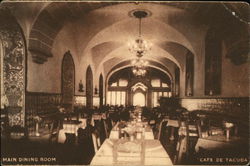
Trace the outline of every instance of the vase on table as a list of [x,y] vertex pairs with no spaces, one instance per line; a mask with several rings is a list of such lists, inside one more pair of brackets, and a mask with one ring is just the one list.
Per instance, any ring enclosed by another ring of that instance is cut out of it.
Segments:
[[39,129],[39,123],[41,120],[42,119],[38,116],[35,116],[34,119],[36,124],[35,125],[35,136],[40,136]]

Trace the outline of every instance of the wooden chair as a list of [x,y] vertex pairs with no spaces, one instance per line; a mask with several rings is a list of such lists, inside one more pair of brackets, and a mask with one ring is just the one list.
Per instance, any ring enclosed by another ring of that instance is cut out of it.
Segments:
[[174,164],[178,164],[177,165],[181,164],[182,161],[184,156],[187,151],[187,137],[186,137],[182,135],[183,136],[179,136],[178,141],[176,148],[176,155],[174,157]]
[[2,138],[7,136],[8,132],[9,124],[8,111],[6,107],[5,106],[2,110],[1,108],[1,136]]
[[98,151],[101,145],[100,136],[97,130],[94,130],[92,134],[91,134],[94,147],[95,153]]
[[48,133],[44,134],[43,134],[36,139],[37,140],[41,142],[56,143],[57,143],[60,129],[61,121],[56,119],[57,120],[53,120],[51,123],[51,124],[48,125],[49,129]]
[[159,125],[158,132],[156,139],[160,140],[162,136],[164,127],[165,127],[167,122],[164,118],[163,121],[162,119]]
[[57,142],[58,140],[59,133],[60,129],[60,126],[62,122],[59,120],[55,120],[52,125],[50,129],[50,136],[49,141],[52,142]]
[[194,153],[195,143],[197,140],[199,136],[198,128],[196,124],[196,122],[187,115],[182,119],[179,120],[179,125],[180,127],[178,133],[179,136],[177,145],[176,150],[177,153],[176,154],[174,159],[174,163],[177,164],[181,164],[185,158],[190,158],[191,154]]
[[108,138],[109,136],[110,131],[109,130],[108,123],[107,125],[106,120],[101,121],[103,122],[104,129],[105,133],[105,137]]
[[78,132],[77,138],[78,146],[79,146],[81,150],[82,149],[84,154],[83,155],[84,158],[86,158],[86,160],[90,162],[92,159],[95,153],[94,143],[93,139],[94,140],[92,136],[93,128],[90,124],[91,123],[87,123],[87,126],[83,129],[84,128],[79,128],[77,132]]

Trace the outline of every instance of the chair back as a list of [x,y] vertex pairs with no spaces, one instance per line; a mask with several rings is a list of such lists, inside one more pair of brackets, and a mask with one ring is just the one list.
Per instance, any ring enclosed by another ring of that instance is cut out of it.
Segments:
[[105,136],[107,139],[109,137],[108,124],[107,125],[106,120],[101,121],[103,122],[103,124]]
[[49,137],[49,141],[52,142],[57,142],[58,140],[59,133],[61,124],[62,123],[61,120],[56,119],[56,120],[53,121],[50,127],[49,132],[50,136]]
[[98,151],[101,145],[100,141],[100,137],[97,135],[99,134],[93,133],[91,134],[94,147],[95,153]]
[[161,119],[161,123],[160,121],[157,137],[157,139],[160,140],[163,133],[164,126],[165,126],[167,121],[164,119],[162,121]]
[[6,136],[7,136],[8,133],[6,132],[8,132],[9,124],[8,111],[6,107],[5,108],[0,110],[1,116],[1,137]]
[[187,137],[186,137],[182,135],[183,136],[179,136],[178,141],[176,148],[176,152],[177,152],[175,156],[174,157],[174,164],[180,165],[183,160],[184,156],[187,151]]
[[179,127],[178,134],[179,136],[177,145],[176,150],[177,152],[174,161],[175,164],[181,164],[185,157],[188,158],[192,152],[195,146],[195,140],[198,139],[199,135],[198,129],[196,121],[187,114],[186,114],[179,119],[179,123],[180,129]]

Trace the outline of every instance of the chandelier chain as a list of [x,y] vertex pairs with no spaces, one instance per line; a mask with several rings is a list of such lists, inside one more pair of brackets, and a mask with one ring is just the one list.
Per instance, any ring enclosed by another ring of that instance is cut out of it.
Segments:
[[143,19],[139,18],[139,38],[141,38],[141,24],[142,20]]

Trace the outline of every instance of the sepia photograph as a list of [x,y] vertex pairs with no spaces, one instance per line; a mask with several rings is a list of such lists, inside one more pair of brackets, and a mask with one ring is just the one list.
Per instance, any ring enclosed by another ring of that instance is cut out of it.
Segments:
[[249,131],[249,100],[250,86],[249,82],[250,32],[250,4],[243,1],[156,1],[102,0],[98,1],[82,0],[3,0],[0,4],[0,97],[1,127],[1,165],[81,165],[104,166],[161,166],[184,165],[248,165],[250,160]]

